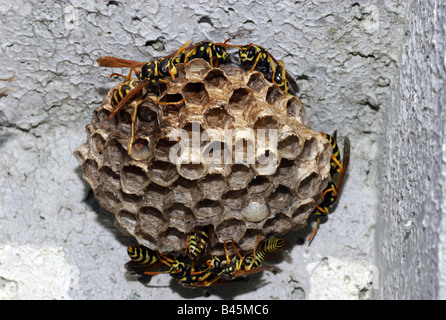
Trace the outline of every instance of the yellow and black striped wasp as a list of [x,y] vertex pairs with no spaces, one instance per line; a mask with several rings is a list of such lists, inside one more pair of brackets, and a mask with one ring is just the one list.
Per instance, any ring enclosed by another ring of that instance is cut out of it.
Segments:
[[[194,266],[192,260],[187,256],[181,256],[177,257],[170,255],[160,253],[154,250],[149,249],[143,246],[131,246],[126,250],[131,260],[124,267],[129,271],[130,271],[145,275],[155,275],[167,273],[175,279],[183,286],[188,287],[196,287],[222,284],[217,275],[210,274],[204,269],[209,269],[200,265]],[[150,271],[152,270],[167,265],[169,269],[162,271]],[[208,282],[212,279],[212,284]]]
[[[199,283],[200,272],[196,272],[195,274],[191,274],[191,266],[184,261],[182,261],[178,258],[160,253],[142,246],[132,246],[127,249],[128,254],[131,259],[125,266],[127,270],[140,273],[147,275],[155,275],[163,273],[169,273],[172,277],[176,279],[185,286],[192,286],[196,283]],[[167,264],[169,268],[167,271],[148,271]]]
[[248,45],[240,46],[236,46],[239,51],[239,55],[242,66],[245,70],[253,71],[254,70],[261,72],[267,80],[271,82],[275,68],[274,62],[272,57],[266,49],[260,46],[251,43]]
[[[98,65],[103,67],[122,68],[130,68],[130,71],[124,83],[130,81],[132,73],[135,73],[137,80],[135,80],[133,88],[123,96],[119,103],[110,114],[107,118],[108,120],[118,113],[120,109],[135,97],[142,89],[148,85],[152,87],[157,86],[161,82],[167,82],[167,79],[175,79],[177,72],[175,64],[180,60],[177,59],[179,55],[183,53],[190,41],[182,46],[176,53],[163,57],[157,60],[146,62],[141,62],[113,57],[102,57],[97,60]],[[122,75],[114,73],[110,76],[122,76]]]
[[[115,111],[120,104],[122,100],[126,97],[137,87],[140,82],[135,79],[131,79],[122,83],[120,87],[115,91],[111,99],[111,105]],[[133,143],[135,135],[135,125],[138,107],[142,103],[146,97],[149,91],[146,91],[139,99],[129,102],[134,106],[131,121],[132,125],[131,126],[131,137],[128,146],[128,154],[131,154],[132,150]]]
[[337,133],[336,131],[331,135],[325,133],[321,133],[330,143],[332,147],[332,154],[330,162],[330,176],[334,177],[337,173],[341,173],[343,171],[343,167],[341,164],[342,159],[341,161],[339,146],[338,148],[336,137],[337,139]]
[[[125,80],[115,94],[111,102],[113,108],[112,112],[108,115],[107,120],[114,116],[140,92],[145,88],[157,88],[160,82],[167,83],[167,79],[175,79],[178,73],[176,65],[180,63],[184,63],[196,58],[202,58],[209,62],[212,66],[227,62],[227,56],[225,46],[230,46],[226,44],[229,39],[224,43],[215,43],[208,41],[204,41],[188,46],[190,41],[184,44],[177,52],[153,61],[145,62],[141,62],[113,57],[108,56],[97,59],[98,65],[103,67],[124,68],[131,68],[128,76],[114,73],[109,77],[118,76],[125,77]],[[130,154],[132,145],[134,138],[134,125],[136,117],[137,108],[145,98],[148,92],[148,89],[141,100],[135,104],[132,119],[132,136],[129,144],[128,153]],[[169,104],[181,104],[184,100],[173,102],[169,102]],[[137,79],[131,79],[132,73],[136,75]],[[161,104],[157,99],[157,104]]]
[[127,250],[128,256],[132,259],[125,264],[125,268],[129,271],[137,273],[142,274],[147,271],[160,267],[166,264],[165,260],[172,259],[168,255],[161,254],[154,250],[147,248],[143,246],[129,246]]
[[[240,279],[240,277],[263,271],[266,268],[261,266],[266,254],[280,250],[283,248],[284,243],[282,239],[277,237],[273,237],[263,243],[260,250],[254,249],[252,254],[242,257],[234,247],[237,254],[230,259],[224,242],[226,259],[222,263],[218,257],[213,257],[204,264],[198,264],[194,266],[193,261],[188,257],[182,256],[176,257],[159,253],[156,251],[140,246],[128,247],[128,254],[132,260],[126,264],[126,269],[146,275],[155,275],[167,273],[172,277],[177,280],[179,284],[185,287],[204,287],[227,284]],[[167,265],[169,269],[162,271],[150,271],[153,269],[163,265]]]
[[173,278],[178,281],[179,284],[185,287],[202,287],[220,284],[223,284],[223,281],[216,275],[211,273],[205,268],[201,266],[197,266],[195,267],[192,265],[187,257],[172,257],[165,255],[160,255],[160,261],[169,267],[169,269],[164,271],[144,271],[143,274],[148,275],[156,275],[160,274],[167,273]]
[[[267,267],[260,267],[267,253],[275,252],[281,250],[284,246],[284,240],[278,237],[273,237],[263,242],[260,250],[256,250],[258,244],[258,240],[252,253],[246,256],[242,257],[232,242],[233,248],[236,253],[232,258],[229,257],[226,245],[224,241],[225,259],[221,260],[216,256],[207,261],[208,269],[203,269],[211,274],[216,275],[221,279],[231,281],[240,277],[256,273],[263,271]],[[210,286],[217,278],[212,279],[214,280],[207,281]]]
[[283,249],[285,243],[283,239],[279,237],[273,237],[263,242],[263,244],[259,250],[254,249],[252,253],[243,258],[239,257],[243,262],[241,267],[237,268],[239,269],[243,268],[240,273],[238,269],[234,274],[237,276],[243,275],[243,271],[248,272],[253,269],[258,269],[264,260],[267,253],[272,253]]
[[285,70],[284,63],[283,61],[278,61],[263,47],[251,43],[248,45],[243,45],[231,46],[238,48],[240,60],[243,68],[250,71],[256,70],[262,73],[266,80],[277,84],[284,93],[289,93],[296,94],[299,92],[299,88],[293,77]]
[[226,242],[224,242],[225,255],[225,259],[221,260],[216,256],[212,256],[210,260],[206,261],[206,264],[208,267],[207,271],[211,274],[217,275],[221,279],[228,280],[232,280],[236,278],[234,272],[238,270],[237,268],[241,265],[242,261],[235,254],[230,260],[226,245]]
[[186,243],[186,251],[188,255],[189,255],[191,259],[197,259],[204,251],[209,240],[209,231],[208,227],[204,227],[206,228],[197,228],[188,235]]
[[127,252],[132,261],[142,265],[151,265],[156,263],[160,261],[160,257],[157,251],[152,250],[147,248],[143,246],[129,246],[127,250]]
[[[116,115],[125,105],[129,103],[145,88],[157,88],[160,82],[167,83],[167,79],[175,79],[178,71],[175,65],[182,60],[178,58],[181,53],[183,55],[185,49],[190,41],[182,46],[176,53],[161,58],[157,60],[146,62],[140,62],[113,57],[103,57],[98,59],[97,62],[101,67],[126,68],[131,68],[127,77],[113,72],[110,77],[117,76],[125,77],[125,81],[121,85],[112,98],[111,103],[113,109],[107,118],[107,120]],[[134,127],[136,119],[137,111],[138,106],[143,102],[149,90],[146,91],[141,99],[134,104],[134,111],[132,117],[132,124],[131,126],[132,132],[128,148],[128,153],[131,154],[132,144],[133,144],[135,131]],[[169,104],[179,104],[184,101],[172,102]],[[137,79],[131,79],[132,73],[136,75]]]
[[294,80],[286,71],[284,66],[284,62],[281,60],[274,70],[272,82],[277,84],[279,88],[280,88],[282,92],[287,93],[292,92],[294,95],[298,93],[299,89],[298,85],[297,84]]
[[227,283],[217,276],[219,275],[212,274],[204,269],[199,267],[195,268],[190,264],[184,262],[177,259],[174,263],[174,267],[169,273],[173,278],[177,280],[179,284],[185,287],[205,287]]
[[336,140],[336,132],[331,136],[322,132],[322,135],[332,144],[332,154],[330,162],[330,180],[322,195],[322,202],[316,207],[311,215],[317,217],[317,221],[316,225],[308,239],[310,244],[319,226],[321,217],[328,215],[330,211],[337,203],[350,159],[350,142],[347,136],[344,140],[343,156],[341,160],[339,148]]
[[227,39],[224,43],[216,43],[209,41],[202,41],[193,45],[189,48],[186,48],[186,52],[188,49],[189,51],[185,56],[185,61],[187,62],[193,59],[201,58],[207,61],[213,67],[217,67],[222,64],[228,63],[228,56],[225,47],[232,47],[226,43],[231,39]]

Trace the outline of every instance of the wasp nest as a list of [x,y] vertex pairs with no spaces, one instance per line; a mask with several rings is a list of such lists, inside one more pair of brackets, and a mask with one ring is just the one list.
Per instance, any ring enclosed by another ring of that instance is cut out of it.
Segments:
[[213,254],[222,254],[224,241],[234,241],[242,252],[254,249],[257,235],[260,240],[268,236],[302,228],[306,225],[307,218],[321,199],[321,194],[328,181],[331,150],[329,143],[321,134],[307,127],[304,106],[297,97],[283,93],[276,85],[268,82],[260,72],[247,72],[234,65],[223,65],[219,68],[213,68],[203,59],[194,59],[187,64],[178,66],[179,74],[176,79],[157,89],[158,96],[149,94],[136,110],[135,135],[129,155],[129,145],[135,103],[127,105],[113,118],[106,120],[112,109],[110,99],[119,86],[112,89],[105,98],[103,105],[95,109],[91,124],[87,124],[88,140],[74,152],[83,168],[83,177],[90,184],[99,203],[116,216],[115,225],[122,231],[135,237],[140,244],[157,251],[174,253],[184,252],[187,236],[196,227],[209,225]]

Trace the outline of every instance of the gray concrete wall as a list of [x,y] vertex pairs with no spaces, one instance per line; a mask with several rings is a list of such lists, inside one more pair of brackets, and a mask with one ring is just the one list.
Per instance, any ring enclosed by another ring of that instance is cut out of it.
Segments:
[[[265,1],[262,5],[253,1],[191,1],[183,5],[170,1],[148,3],[113,1],[45,1],[35,5],[30,0],[0,2],[0,167],[0,298],[17,299],[154,299],[158,298],[313,299],[392,297],[402,296],[403,281],[392,269],[400,263],[402,248],[415,248],[418,242],[431,247],[426,251],[420,246],[404,255],[411,262],[427,256],[435,263],[440,231],[431,240],[422,230],[422,218],[412,218],[412,208],[437,212],[436,216],[425,214],[429,227],[440,226],[439,213],[441,189],[434,189],[440,194],[427,196],[429,183],[418,189],[417,178],[424,177],[420,168],[413,177],[411,164],[418,159],[417,147],[432,146],[422,157],[434,155],[438,162],[442,159],[434,145],[421,143],[417,139],[430,137],[431,123],[438,123],[440,82],[429,84],[429,76],[422,71],[443,56],[438,52],[425,63],[421,54],[413,65],[410,51],[400,59],[412,42],[413,50],[424,43],[431,49],[434,38],[444,36],[444,29],[438,29],[444,19],[444,7],[430,1],[419,9],[413,9],[407,1]],[[352,144],[352,159],[340,202],[336,210],[322,226],[310,247],[306,241],[312,227],[285,236],[290,247],[276,264],[278,273],[267,271],[245,283],[225,287],[193,290],[182,289],[165,274],[144,283],[125,272],[123,265],[127,261],[126,246],[134,242],[114,229],[112,215],[100,208],[82,178],[79,165],[71,152],[86,140],[85,126],[91,118],[92,110],[100,104],[105,93],[116,83],[107,77],[113,71],[96,67],[95,59],[108,55],[142,61],[150,60],[170,53],[189,40],[196,42],[206,39],[222,41],[228,38],[235,44],[256,43],[268,48],[276,58],[284,60],[287,70],[296,76],[312,128],[330,133],[337,129],[340,136],[348,135]],[[414,123],[423,128],[411,135],[404,127],[384,129],[401,120],[397,111],[411,108],[400,103],[399,97],[414,98],[411,89],[417,89],[419,99],[438,103],[417,105],[419,112],[402,113],[415,116]],[[424,297],[434,296],[439,287],[430,276],[439,270],[427,260],[422,265],[430,271],[419,283],[426,286]],[[406,187],[406,207],[399,207],[393,187]],[[407,156],[403,150],[411,152],[403,171],[392,170],[397,159]],[[431,173],[431,185],[441,169],[424,161],[425,169]],[[432,41],[416,41],[415,33],[425,30]],[[402,133],[412,148],[397,150]],[[419,67],[418,80],[410,81],[413,66]],[[416,194],[425,194],[429,201],[420,201]],[[443,71],[439,67],[433,74],[438,79]],[[412,275],[416,264],[406,263]],[[402,185],[408,176],[416,182]],[[420,86],[431,87],[434,92],[421,90]],[[442,145],[439,132],[434,143]],[[435,16],[429,10],[436,6],[438,10]],[[384,169],[381,177],[377,174],[381,165]],[[379,186],[384,189],[380,199]],[[376,249],[377,234],[380,246]]]
[[382,297],[388,299],[429,299],[436,298],[445,299],[445,251],[444,247],[445,221],[442,217],[444,213],[445,168],[445,117],[444,113],[446,76],[446,35],[445,31],[446,19],[446,5],[440,1],[418,1],[411,6],[407,14],[407,22],[406,35],[403,40],[402,53],[397,77],[392,85],[392,94],[386,117],[381,162],[382,173],[380,181],[381,197],[381,206],[377,224],[378,264],[381,268],[382,284]]

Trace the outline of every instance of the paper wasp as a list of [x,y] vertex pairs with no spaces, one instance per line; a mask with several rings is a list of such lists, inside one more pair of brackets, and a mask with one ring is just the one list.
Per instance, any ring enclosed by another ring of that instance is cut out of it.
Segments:
[[144,271],[143,273],[146,275],[155,275],[165,273],[167,273],[179,282],[182,286],[189,287],[202,287],[226,283],[217,275],[211,273],[207,271],[207,267],[205,268],[198,265],[195,269],[192,265],[185,257],[171,257],[164,255],[160,255],[160,261],[165,264],[170,268],[165,271]]
[[[260,250],[256,252],[256,248],[252,251],[254,252],[243,258],[243,263],[244,271],[249,271],[255,268],[259,268],[261,264],[265,258],[266,254],[278,251],[283,248],[285,244],[282,238],[276,237],[272,237],[264,242]],[[235,274],[237,276],[244,274],[236,271]]]
[[135,262],[146,265],[151,265],[155,263],[160,261],[160,259],[159,254],[155,251],[142,246],[129,246],[127,250],[129,257]]
[[224,43],[216,43],[209,41],[202,41],[193,45],[191,48],[185,49],[190,51],[185,56],[185,62],[198,58],[201,58],[209,62],[212,67],[218,67],[218,65],[223,64],[228,62],[228,58],[226,50],[224,47],[232,47],[226,43],[231,39],[227,39]]
[[[131,68],[127,77],[120,74],[113,73],[110,77],[117,76],[126,77],[122,85],[115,93],[110,103],[114,108],[112,112],[108,115],[107,120],[114,116],[127,104],[132,101],[143,88],[157,88],[160,82],[168,83],[166,79],[175,79],[178,72],[175,64],[182,60],[177,58],[180,54],[184,55],[184,50],[190,41],[185,44],[175,53],[161,58],[157,60],[146,62],[140,62],[112,57],[103,57],[97,60],[98,65],[104,67]],[[128,148],[128,154],[131,154],[131,151],[135,132],[134,128],[138,107],[143,101],[150,90],[146,90],[141,100],[137,101],[134,105],[134,110],[132,118],[132,133]],[[168,103],[171,104],[178,104],[183,103],[184,99],[180,101]],[[136,75],[137,79],[131,79],[132,73]],[[157,98],[158,105],[160,103]],[[140,68],[138,72],[137,68]]]
[[[142,246],[130,246],[127,251],[129,256],[132,260],[128,262],[125,266],[127,270],[141,274],[148,275],[154,275],[167,273],[179,282],[182,286],[189,287],[195,287],[215,285],[225,283],[216,275],[210,273],[206,270],[210,269],[205,265],[200,265],[194,266],[195,259],[191,260],[188,256],[181,256],[177,257],[160,253]],[[162,271],[150,271],[163,265],[167,265],[169,269]]]
[[286,93],[290,92],[295,95],[299,92],[299,88],[293,77],[285,70],[283,61],[277,61],[264,47],[250,43],[249,45],[241,46],[231,46],[238,48],[240,60],[243,68],[250,71],[256,70],[262,73],[267,80],[277,84],[282,91]]
[[170,258],[165,255],[163,255],[154,250],[152,250],[143,246],[129,246],[127,250],[128,255],[132,260],[125,264],[125,268],[129,271],[134,272],[141,274],[147,271],[161,266],[165,264],[165,260]]
[[174,263],[176,264],[174,270],[170,272],[170,275],[178,281],[182,286],[187,287],[204,287],[227,283],[218,276],[207,271],[198,269],[194,269],[191,265],[178,260]]
[[[121,87],[116,90],[112,97],[111,102],[112,107],[114,107],[114,111],[118,107],[123,99],[124,99],[137,87],[140,82],[135,79],[131,79],[121,84]],[[130,141],[128,147],[128,154],[131,154],[135,133],[135,125],[138,107],[144,100],[148,92],[147,90],[139,100],[135,100],[131,102],[134,107],[133,114],[131,120],[132,121],[131,128],[131,136]]]
[[[224,46],[230,46],[226,44],[229,39],[224,43],[215,43],[208,41],[203,41],[187,47],[190,44],[190,40],[186,43],[175,53],[161,58],[157,60],[146,62],[141,62],[112,57],[103,57],[98,59],[97,62],[101,67],[126,68],[130,68],[130,74],[126,77],[126,81],[130,80],[132,73],[136,73],[135,74],[140,83],[134,83],[133,90],[127,93],[115,107],[113,111],[108,117],[109,120],[112,117],[141,90],[147,85],[156,86],[161,82],[166,82],[166,79],[175,79],[177,73],[176,64],[180,63],[184,63],[196,58],[202,58],[209,62],[211,66],[227,62],[227,55]],[[125,76],[114,73],[110,76]]]
[[290,83],[293,83],[293,92],[294,94],[298,93],[299,89],[296,83],[293,78],[289,76],[285,70],[284,63],[281,59],[273,74],[273,77],[272,82],[277,84],[278,86],[282,91],[282,92],[286,93],[290,92]]
[[340,162],[341,162],[340,151],[338,147],[336,139],[337,134],[336,130],[333,135],[329,135],[325,133],[321,133],[330,143],[332,147],[332,154],[330,164],[330,176],[334,176],[337,173],[339,173],[343,171],[343,167]]
[[[154,275],[167,273],[179,282],[182,286],[189,287],[203,287],[226,284],[234,281],[243,276],[260,272],[266,268],[260,266],[267,253],[274,252],[282,249],[284,245],[283,239],[277,237],[273,237],[263,243],[260,250],[254,249],[252,254],[242,257],[233,245],[237,254],[230,259],[226,247],[226,242],[224,243],[226,260],[220,261],[219,257],[213,257],[204,264],[199,264],[194,267],[194,260],[184,256],[176,257],[158,253],[157,251],[151,250],[144,247],[128,247],[128,253],[132,260],[126,264],[127,270],[138,272],[147,275]],[[163,271],[151,271],[153,268],[164,265],[168,265],[168,269]]]
[[197,259],[203,252],[208,242],[209,236],[207,227],[202,229],[198,228],[197,229],[190,233],[188,236],[186,243],[187,247],[186,246],[186,251],[192,259]]
[[321,203],[316,207],[312,213],[313,216],[317,217],[317,221],[316,225],[308,239],[310,244],[319,226],[321,217],[328,215],[331,209],[334,207],[338,200],[350,159],[350,142],[347,136],[344,139],[344,143],[342,165],[336,140],[336,131],[332,136],[322,133],[330,142],[332,146],[332,155],[330,163],[330,180],[326,188],[324,189]]
[[[97,60],[98,65],[103,67],[124,68],[130,68],[129,74],[126,78],[126,82],[130,80],[132,73],[135,73],[138,81],[131,91],[128,92],[110,114],[107,118],[108,120],[118,113],[120,109],[135,97],[142,89],[148,85],[153,86],[157,86],[161,82],[167,82],[167,79],[174,79],[177,74],[177,70],[175,66],[179,54],[183,53],[190,41],[182,46],[176,53],[161,58],[157,60],[146,62],[140,62],[113,57],[103,57]],[[122,75],[113,73],[111,76],[115,75],[122,76]],[[138,72],[137,68],[141,68]]]
[[[227,280],[233,280],[239,277],[263,271],[267,267],[260,267],[267,253],[271,253],[282,249],[284,245],[283,239],[276,237],[274,237],[264,242],[260,250],[256,251],[258,244],[258,240],[252,253],[244,257],[242,257],[232,241],[233,248],[236,253],[230,260],[227,250],[226,243],[224,241],[225,256],[225,260],[221,261],[218,257],[214,257],[206,262],[209,268],[206,271],[217,276],[222,279]],[[212,280],[208,282],[212,285]]]

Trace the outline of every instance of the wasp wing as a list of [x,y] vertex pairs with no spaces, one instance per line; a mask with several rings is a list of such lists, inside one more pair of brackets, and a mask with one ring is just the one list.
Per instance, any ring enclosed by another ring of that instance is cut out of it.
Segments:
[[132,99],[142,90],[143,87],[147,85],[147,81],[140,81],[137,86],[134,87],[123,99],[108,116],[107,119],[108,120],[118,113],[122,107],[128,103]]
[[97,61],[98,65],[102,67],[106,67],[127,68],[138,68],[142,67],[145,63],[146,62],[141,62],[130,60],[123,59],[114,57],[113,57],[108,56],[97,59]]
[[[300,89],[294,78],[292,74],[285,70],[285,75],[286,79],[290,86],[291,92],[293,95],[297,94],[300,90]],[[280,64],[279,61],[278,61],[268,52],[269,55],[277,66]]]
[[342,187],[343,181],[345,177],[350,160],[350,141],[348,137],[344,138],[343,154],[342,165],[343,169],[341,173],[340,174],[339,178],[336,183],[338,194],[338,198]]

